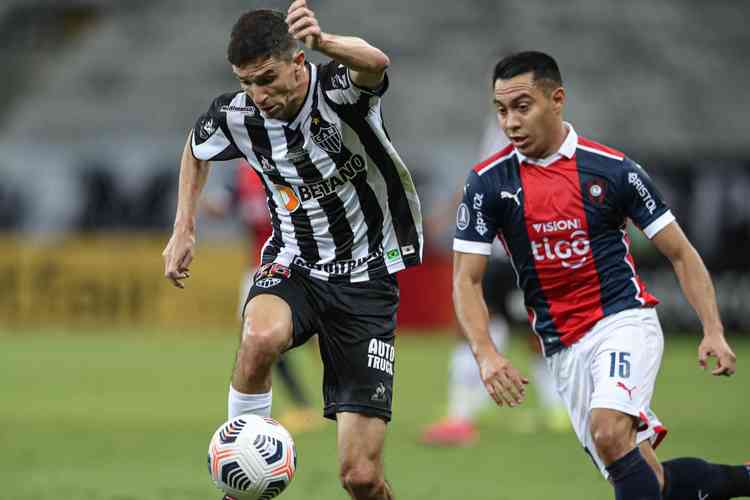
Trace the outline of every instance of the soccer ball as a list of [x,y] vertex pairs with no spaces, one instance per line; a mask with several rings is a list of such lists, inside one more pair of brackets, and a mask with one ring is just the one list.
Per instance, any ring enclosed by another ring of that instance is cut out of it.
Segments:
[[273,419],[246,414],[231,419],[219,427],[210,440],[208,452],[208,469],[213,482],[230,497],[239,500],[268,500],[277,496],[286,488],[293,478],[296,468],[296,452],[292,437],[284,427]]

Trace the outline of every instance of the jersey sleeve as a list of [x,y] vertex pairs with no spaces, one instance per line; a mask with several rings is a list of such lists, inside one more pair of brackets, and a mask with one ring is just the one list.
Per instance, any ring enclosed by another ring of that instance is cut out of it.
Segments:
[[462,199],[457,209],[456,222],[456,229],[453,246],[453,250],[459,252],[486,255],[491,255],[492,243],[497,233],[497,222],[494,212],[495,208],[493,204],[491,194],[478,174],[473,171],[469,175],[464,187]]
[[335,61],[331,61],[321,66],[320,75],[322,87],[328,100],[339,105],[362,105],[362,109],[367,111],[378,103],[387,90],[389,85],[387,72],[384,76],[384,79],[378,87],[374,89],[370,89],[358,86],[351,80],[351,71],[345,66]]
[[225,94],[215,99],[212,103],[207,112],[200,116],[196,122],[191,134],[191,147],[193,156],[199,160],[222,161],[230,160],[242,157],[241,153],[236,146],[227,127],[226,112],[223,108],[227,107],[236,94]]
[[676,219],[675,218],[651,179],[642,167],[626,157],[622,176],[620,180],[619,200],[623,213],[650,239]]

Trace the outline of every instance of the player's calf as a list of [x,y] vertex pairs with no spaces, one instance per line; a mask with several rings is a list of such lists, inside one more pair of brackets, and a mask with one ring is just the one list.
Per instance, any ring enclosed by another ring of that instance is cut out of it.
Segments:
[[663,493],[664,500],[698,499],[703,500],[724,500],[733,498],[750,496],[750,466],[746,465],[733,466],[710,463],[698,458],[680,458],[662,462],[665,475],[665,487]]
[[365,458],[342,462],[340,469],[340,475],[342,486],[350,495],[353,499],[360,500],[386,500],[391,499],[390,489],[384,479],[382,472],[382,468],[378,462]]

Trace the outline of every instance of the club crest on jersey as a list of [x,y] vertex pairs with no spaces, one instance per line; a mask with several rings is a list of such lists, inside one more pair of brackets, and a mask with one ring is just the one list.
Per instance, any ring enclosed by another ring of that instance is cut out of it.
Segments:
[[320,148],[326,152],[336,154],[341,152],[343,140],[341,133],[337,127],[323,119],[319,112],[314,112],[312,116],[310,129],[312,141]]
[[291,270],[287,267],[277,263],[267,263],[260,267],[256,272],[254,278],[254,286],[262,288],[271,288],[281,283],[283,279],[288,279],[291,275]]
[[199,126],[198,130],[198,134],[201,139],[206,140],[217,130],[218,126],[218,121],[212,117],[206,117]]
[[586,194],[591,201],[598,204],[602,204],[604,200],[606,194],[607,182],[602,179],[598,179],[587,182],[584,187]]

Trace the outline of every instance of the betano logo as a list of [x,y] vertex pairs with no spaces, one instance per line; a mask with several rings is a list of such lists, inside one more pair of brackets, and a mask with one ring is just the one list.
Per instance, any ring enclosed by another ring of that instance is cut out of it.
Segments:
[[275,185],[281,197],[283,203],[289,213],[291,213],[297,210],[301,204],[301,202],[292,188],[288,186]]
[[367,166],[366,162],[362,156],[355,154],[350,157],[338,170],[329,177],[313,184],[301,185],[296,190],[292,187],[288,186],[276,185],[276,189],[281,197],[282,204],[285,206],[289,213],[296,211],[303,203],[312,200],[320,200],[329,196],[337,192],[339,188],[353,182],[355,178],[365,175]]

